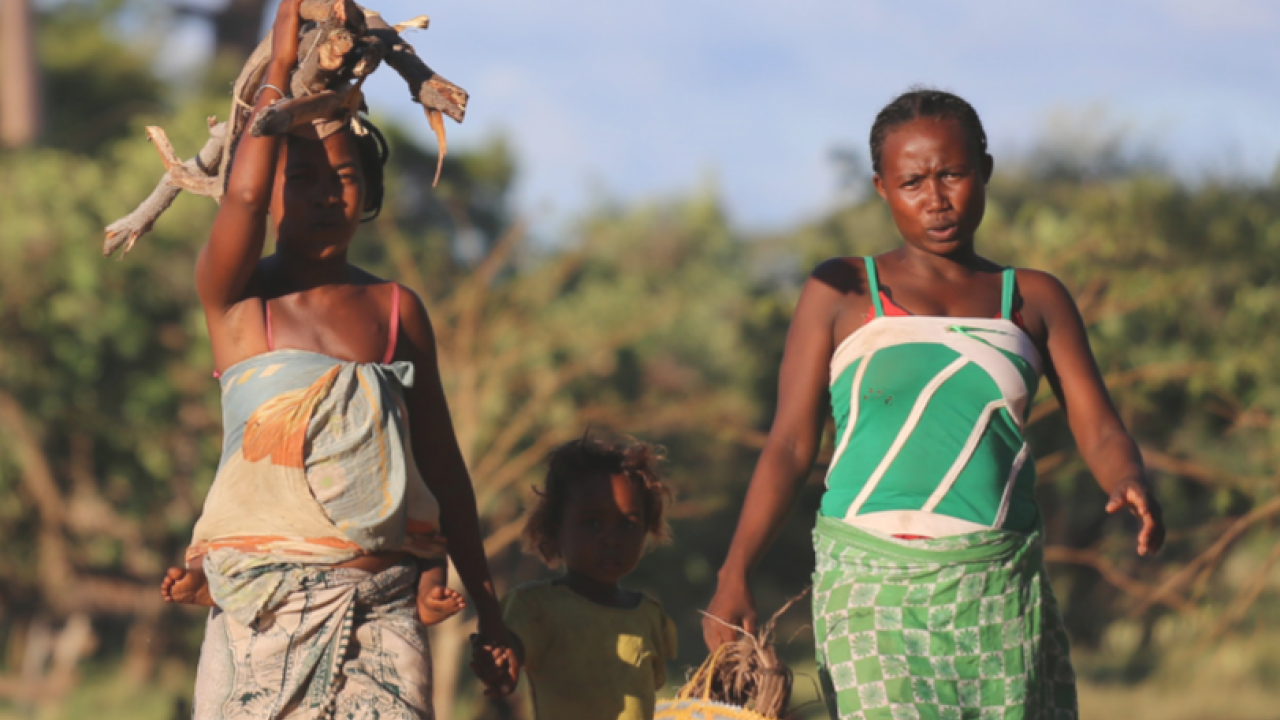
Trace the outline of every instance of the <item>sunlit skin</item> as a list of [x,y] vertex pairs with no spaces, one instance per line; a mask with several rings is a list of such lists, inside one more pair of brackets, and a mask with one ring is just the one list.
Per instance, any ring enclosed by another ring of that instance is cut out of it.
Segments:
[[[977,153],[958,120],[922,117],[894,128],[886,138],[874,186],[889,208],[903,239],[902,247],[875,258],[882,288],[895,304],[912,314],[951,317],[996,317],[1000,311],[1002,267],[976,254],[973,240],[985,210],[985,186],[994,168],[991,156]],[[730,549],[718,576],[717,590],[703,622],[704,638],[710,650],[733,638],[733,632],[715,618],[755,631],[756,613],[747,575],[780,530],[799,488],[814,465],[828,408],[828,366],[835,348],[864,324],[872,303],[861,258],[835,258],[820,265],[806,282],[791,322],[779,375],[778,404],[771,430],[754,472]],[[1165,532],[1160,508],[1147,483],[1139,449],[1116,413],[1091,352],[1081,315],[1069,293],[1055,277],[1041,271],[1018,269],[1017,278],[1022,322],[1044,361],[1045,375],[1069,424],[1081,455],[1108,497],[1105,508],[1110,514],[1126,509],[1141,520],[1136,549],[1141,556],[1156,552],[1163,543]]]
[[[239,141],[227,189],[207,243],[198,256],[195,282],[208,325],[216,370],[222,371],[240,361],[268,352],[264,310],[270,304],[275,349],[299,349],[359,363],[381,362],[389,341],[392,284],[349,263],[347,255],[365,208],[365,179],[351,135],[344,131],[322,140],[304,137],[255,137],[246,132]],[[410,449],[439,504],[441,532],[448,540],[449,554],[477,612],[479,636],[507,658],[508,676],[487,678],[500,691],[514,686],[518,671],[483,550],[473,488],[457,442],[440,379],[434,334],[424,304],[411,290],[401,287],[395,359],[413,362],[416,382],[404,393],[410,428]],[[283,0],[272,29],[272,51],[254,113],[279,99],[279,93],[270,87],[288,87],[298,52],[299,0]],[[464,604],[460,595],[444,586],[444,565],[427,568],[419,582],[419,617],[425,621],[459,611]],[[180,568],[167,574],[161,590],[169,600],[184,594],[198,600],[202,578],[186,578]],[[400,553],[379,553],[360,557],[343,565],[376,572],[403,561]],[[274,254],[263,257],[268,221],[275,227],[277,241]]]

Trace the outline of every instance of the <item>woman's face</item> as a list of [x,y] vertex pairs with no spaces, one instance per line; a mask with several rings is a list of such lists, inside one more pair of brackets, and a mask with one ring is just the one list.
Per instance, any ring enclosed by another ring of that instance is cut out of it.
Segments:
[[290,136],[281,146],[273,189],[270,212],[276,223],[277,243],[302,256],[319,259],[332,256],[345,250],[354,237],[364,211],[365,183],[357,152],[348,132],[337,132],[321,141]]
[[960,121],[949,118],[919,118],[897,127],[885,138],[881,158],[881,172],[874,177],[875,188],[889,206],[896,224],[907,244],[933,254],[945,256],[972,247],[974,234],[981,222],[985,209],[985,183],[990,177],[992,162],[990,155],[978,155]]

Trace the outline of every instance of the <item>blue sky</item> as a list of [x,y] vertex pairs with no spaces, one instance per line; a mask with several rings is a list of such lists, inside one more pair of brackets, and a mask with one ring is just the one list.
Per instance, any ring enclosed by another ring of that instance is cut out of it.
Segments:
[[[837,199],[836,168],[829,157],[836,146],[864,150],[870,124],[878,108],[912,83],[928,83],[958,92],[975,104],[986,125],[997,159],[1015,157],[1051,132],[1083,139],[1123,128],[1137,143],[1160,150],[1182,174],[1269,177],[1280,159],[1280,6],[1278,0],[1077,0],[1049,3],[1032,0],[738,0],[611,2],[607,0],[414,0],[368,0],[392,23],[426,12],[432,26],[409,37],[429,64],[473,94],[466,123],[450,126],[450,142],[461,147],[503,133],[520,158],[519,203],[541,223],[569,218],[601,197],[631,202],[714,186],[739,224],[759,228],[776,227],[817,216]],[[369,99],[377,114],[396,117],[426,133],[426,123],[393,74],[381,70],[370,82]]]

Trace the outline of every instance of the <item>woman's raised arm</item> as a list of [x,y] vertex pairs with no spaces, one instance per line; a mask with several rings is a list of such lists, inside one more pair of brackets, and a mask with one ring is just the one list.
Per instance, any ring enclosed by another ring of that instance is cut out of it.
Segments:
[[[806,281],[789,328],[779,378],[777,410],[764,448],[756,465],[728,554],[719,573],[716,593],[703,620],[704,640],[711,651],[737,635],[725,622],[755,632],[756,614],[748,582],[749,572],[776,537],[790,511],[798,489],[808,475],[818,451],[827,403],[827,372],[833,349],[832,332],[842,291],[824,278],[826,263]],[[830,269],[847,275],[847,267]],[[844,260],[827,261],[844,265]]]
[[1017,274],[1024,301],[1041,315],[1045,326],[1047,355],[1045,373],[1067,419],[1074,438],[1083,458],[1101,487],[1110,496],[1105,511],[1113,513],[1126,508],[1143,522],[1137,542],[1139,555],[1147,555],[1158,551],[1164,541],[1165,531],[1161,509],[1147,481],[1140,451],[1119,417],[1106,388],[1091,350],[1080,312],[1066,288],[1054,277],[1046,273],[1022,270]]
[[[219,319],[232,306],[241,300],[262,252],[266,229],[266,214],[271,197],[280,140],[279,136],[256,137],[247,131],[242,133],[236,147],[227,189],[215,219],[209,240],[200,253],[196,267],[196,288],[206,313],[215,343],[221,333]],[[300,0],[282,0],[272,29],[272,52],[262,84],[256,93],[253,114],[282,99],[297,61]]]

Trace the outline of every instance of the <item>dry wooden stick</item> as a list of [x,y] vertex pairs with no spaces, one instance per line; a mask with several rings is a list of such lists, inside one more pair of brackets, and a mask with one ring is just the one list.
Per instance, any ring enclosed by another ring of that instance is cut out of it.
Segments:
[[354,112],[360,105],[362,94],[358,83],[353,85],[347,85],[339,90],[327,90],[306,96],[286,99],[267,108],[257,114],[249,131],[255,136],[268,136],[285,134],[317,120],[332,118],[345,112]]
[[[304,0],[298,14],[307,25],[299,46],[299,64],[288,85],[292,96],[269,109],[253,121],[253,133],[270,135],[286,133],[308,122],[349,117],[362,108],[361,82],[385,60],[407,82],[412,98],[422,106],[440,146],[435,179],[438,183],[447,147],[443,116],[462,122],[468,98],[466,91],[433,72],[400,35],[402,30],[427,28],[430,19],[423,15],[391,27],[377,13],[361,7],[352,0]],[[253,104],[270,58],[270,37],[263,40],[246,61],[234,83],[227,122],[210,124],[210,138],[197,156],[181,163],[162,129],[148,128],[148,136],[159,150],[167,172],[151,194],[136,210],[105,228],[104,256],[122,249],[126,254],[183,190],[221,200],[236,142],[250,123]]]
[[[137,239],[150,230],[156,220],[172,203],[183,188],[174,181],[169,172],[166,172],[150,195],[132,212],[105,228],[104,255],[109,256],[121,248],[125,254],[132,248]],[[211,117],[210,136],[197,155],[181,164],[183,168],[192,174],[197,173],[212,174],[220,166],[225,144],[227,122],[215,123]],[[220,186],[216,192],[222,193]]]
[[157,126],[146,126],[146,136],[156,147],[171,181],[180,189],[200,195],[210,196],[215,193],[218,179],[207,174],[198,168],[189,168],[176,154],[173,147],[163,129]]
[[[439,149],[433,186],[438,183],[447,149],[447,141],[442,115],[446,115],[459,123],[463,122],[469,97],[466,91],[431,70],[417,55],[411,45],[404,41],[399,32],[400,26],[390,26],[376,13],[366,11],[370,34],[380,39],[387,46],[386,63],[401,75],[408,84],[412,98],[422,106],[438,142]],[[427,19],[423,17],[409,23]]]

